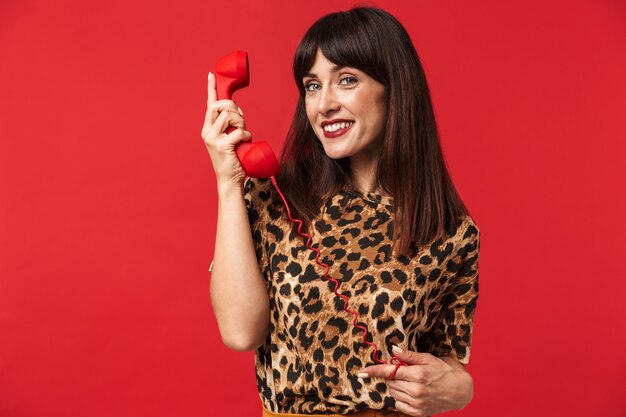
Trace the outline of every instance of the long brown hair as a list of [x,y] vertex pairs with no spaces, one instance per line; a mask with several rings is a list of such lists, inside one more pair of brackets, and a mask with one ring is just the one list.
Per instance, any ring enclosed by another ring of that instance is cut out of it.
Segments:
[[407,253],[411,243],[424,244],[453,230],[459,218],[468,213],[450,178],[443,156],[426,78],[417,53],[406,30],[398,20],[386,11],[376,8],[357,7],[350,10],[328,14],[313,24],[305,34],[296,51],[293,64],[293,75],[300,94],[295,113],[280,158],[282,168],[277,179],[296,216],[302,219],[307,226],[318,213],[325,199],[354,184],[347,158],[333,160],[326,155],[307,118],[305,106],[303,78],[313,65],[318,47],[326,58],[335,64],[359,69],[385,86],[387,122],[383,133],[381,154],[377,167],[377,184],[393,198],[394,239],[393,250],[396,255]]

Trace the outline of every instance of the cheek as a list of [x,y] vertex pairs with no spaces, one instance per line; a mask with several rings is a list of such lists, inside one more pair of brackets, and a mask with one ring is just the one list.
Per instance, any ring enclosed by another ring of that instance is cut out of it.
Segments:
[[303,101],[304,103],[305,110],[308,116],[314,113],[316,103],[315,102],[314,97],[310,96],[306,94]]
[[385,108],[378,103],[369,107],[366,112],[367,116],[367,124],[371,132],[374,136],[378,136],[383,129],[386,121],[385,118]]
[[358,97],[354,97],[350,104],[350,108],[354,110],[354,112],[359,114],[365,121],[367,126],[370,128],[378,130],[382,129],[385,121],[385,108],[384,97],[379,93],[374,94],[369,94]]
[[311,107],[308,103],[306,106],[306,115],[308,120],[310,124],[314,127],[315,123],[315,114],[311,108]]
[[383,134],[385,125],[384,115],[379,112],[372,110],[370,114],[368,126],[368,136],[372,142],[378,142],[381,138]]
[[376,126],[378,131],[382,131],[386,122],[386,107],[383,96],[375,97],[375,104],[372,108],[372,120],[376,120]]

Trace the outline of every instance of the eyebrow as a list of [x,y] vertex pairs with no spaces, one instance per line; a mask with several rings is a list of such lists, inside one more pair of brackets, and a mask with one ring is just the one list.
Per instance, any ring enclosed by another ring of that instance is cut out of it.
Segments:
[[[346,67],[345,65],[335,65],[331,68],[331,72],[336,72]],[[310,77],[313,78],[317,78],[317,75],[309,72],[309,73],[304,74],[302,78]]]

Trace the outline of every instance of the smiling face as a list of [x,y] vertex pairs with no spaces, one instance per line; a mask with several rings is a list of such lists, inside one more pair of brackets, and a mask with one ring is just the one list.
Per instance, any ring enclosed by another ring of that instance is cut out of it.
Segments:
[[305,90],[305,102],[307,117],[316,135],[321,142],[327,155],[332,159],[349,158],[352,165],[357,165],[362,168],[375,166],[378,159],[385,117],[385,86],[356,68],[337,66],[326,58],[318,48],[314,64],[302,80]]

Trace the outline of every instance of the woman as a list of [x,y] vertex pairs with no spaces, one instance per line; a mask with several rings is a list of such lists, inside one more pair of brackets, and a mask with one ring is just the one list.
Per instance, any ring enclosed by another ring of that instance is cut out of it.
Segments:
[[[216,100],[214,78],[209,74],[209,103],[202,135],[210,153],[218,183],[219,208],[214,262],[211,284],[211,299],[222,338],[227,346],[238,351],[254,350],[259,392],[265,416],[290,415],[426,416],[466,406],[473,396],[473,380],[464,367],[469,361],[473,319],[478,293],[479,230],[455,190],[445,166],[425,76],[417,54],[405,29],[393,16],[377,8],[356,8],[322,17],[306,33],[294,56],[294,77],[301,96],[280,158],[282,170],[276,178],[296,218],[302,218],[323,263],[330,265],[328,276],[339,281],[339,292],[349,297],[349,307],[358,311],[358,324],[367,328],[367,333],[353,325],[343,300],[333,292],[335,288],[287,216],[285,207],[270,180],[247,179],[233,151],[236,144],[252,137],[246,130],[242,111],[230,100]],[[392,356],[401,360],[406,367],[390,364]],[[229,125],[238,127],[232,134],[223,133]],[[372,345],[379,347],[375,362]]]

